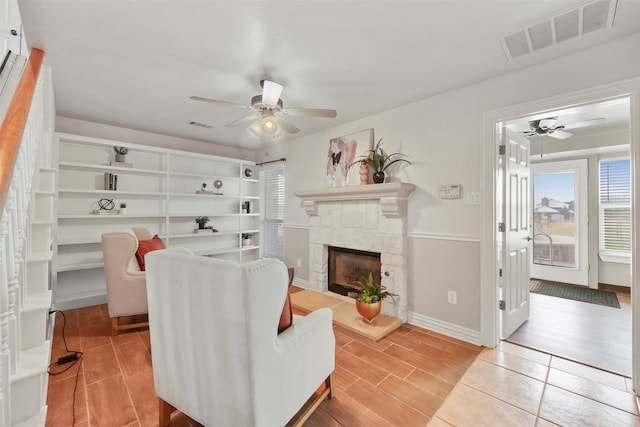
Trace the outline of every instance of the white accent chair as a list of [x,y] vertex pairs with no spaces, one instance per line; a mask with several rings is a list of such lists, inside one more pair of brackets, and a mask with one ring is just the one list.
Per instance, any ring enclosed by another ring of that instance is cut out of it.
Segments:
[[111,232],[102,234],[102,244],[109,316],[112,323],[112,336],[117,335],[118,331],[149,326],[146,320],[141,322],[120,324],[120,317],[147,314],[146,274],[141,270],[135,255],[138,247],[138,240],[147,240],[152,238],[151,233],[145,228],[133,228],[127,231]]
[[151,252],[146,256],[150,333],[155,390],[160,399],[160,426],[168,426],[171,412],[176,408],[204,426],[232,426],[237,427],[301,425],[324,399],[332,396],[331,379],[335,361],[335,338],[332,326],[332,312],[326,307],[303,317],[294,315],[292,326],[280,333],[276,333],[288,289],[288,270],[280,260],[262,259],[244,264],[193,255],[188,249],[179,248]]

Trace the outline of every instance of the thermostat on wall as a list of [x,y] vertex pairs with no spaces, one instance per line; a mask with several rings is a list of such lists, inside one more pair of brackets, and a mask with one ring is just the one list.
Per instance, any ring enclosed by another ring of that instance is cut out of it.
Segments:
[[439,197],[442,199],[457,199],[461,198],[462,193],[461,189],[462,189],[461,185],[455,184],[451,184],[447,185],[439,185]]

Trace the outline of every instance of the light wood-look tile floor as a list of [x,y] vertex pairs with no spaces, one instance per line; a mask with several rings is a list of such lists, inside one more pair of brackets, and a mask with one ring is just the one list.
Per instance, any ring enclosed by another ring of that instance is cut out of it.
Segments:
[[[534,425],[537,415],[540,419],[537,425],[544,425],[542,418],[563,425],[639,425],[634,397],[630,392],[630,380],[504,342],[499,349],[488,350],[410,325],[406,325],[376,343],[335,326],[336,346],[335,397],[322,403],[304,426],[403,426],[447,425],[468,426]],[[68,371],[49,379],[47,426],[156,426],[158,422],[158,403],[153,386],[149,334],[148,330],[130,331],[111,338],[106,304],[66,311],[67,321],[65,335],[69,349],[84,351],[83,360]],[[58,313],[53,343],[52,362],[66,353],[62,337],[63,318]],[[178,412],[172,418],[172,426],[198,425]],[[581,420],[581,416],[590,422],[607,417],[616,424],[571,423],[565,420]]]
[[640,426],[638,414],[638,401],[632,390],[631,379],[510,343],[503,342],[495,349],[484,349],[454,388],[429,423],[428,427],[459,426],[489,427],[502,426],[523,427],[527,426],[610,427]]
[[617,293],[621,308],[615,308],[532,293],[530,297],[530,315],[528,320],[506,340],[511,342],[622,375],[630,376],[632,372],[632,315],[630,294]]

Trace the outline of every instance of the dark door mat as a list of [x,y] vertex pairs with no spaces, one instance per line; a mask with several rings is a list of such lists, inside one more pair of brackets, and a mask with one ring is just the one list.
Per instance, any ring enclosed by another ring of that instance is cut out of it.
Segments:
[[615,308],[621,308],[615,292],[588,288],[586,287],[558,282],[548,281],[536,279],[530,279],[530,292],[561,298],[602,305]]

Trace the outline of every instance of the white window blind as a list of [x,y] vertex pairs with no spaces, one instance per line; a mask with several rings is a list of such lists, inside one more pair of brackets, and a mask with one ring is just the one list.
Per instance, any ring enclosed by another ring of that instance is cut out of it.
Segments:
[[607,251],[623,253],[629,253],[631,248],[631,230],[630,160],[624,159],[599,161],[599,176],[600,180],[599,191],[600,195],[599,202],[599,217],[600,251]]
[[262,198],[264,206],[263,213],[263,231],[262,235],[263,239],[263,256],[284,260],[284,214],[285,184],[284,167],[280,166],[272,169],[265,170],[260,172],[262,187]]

